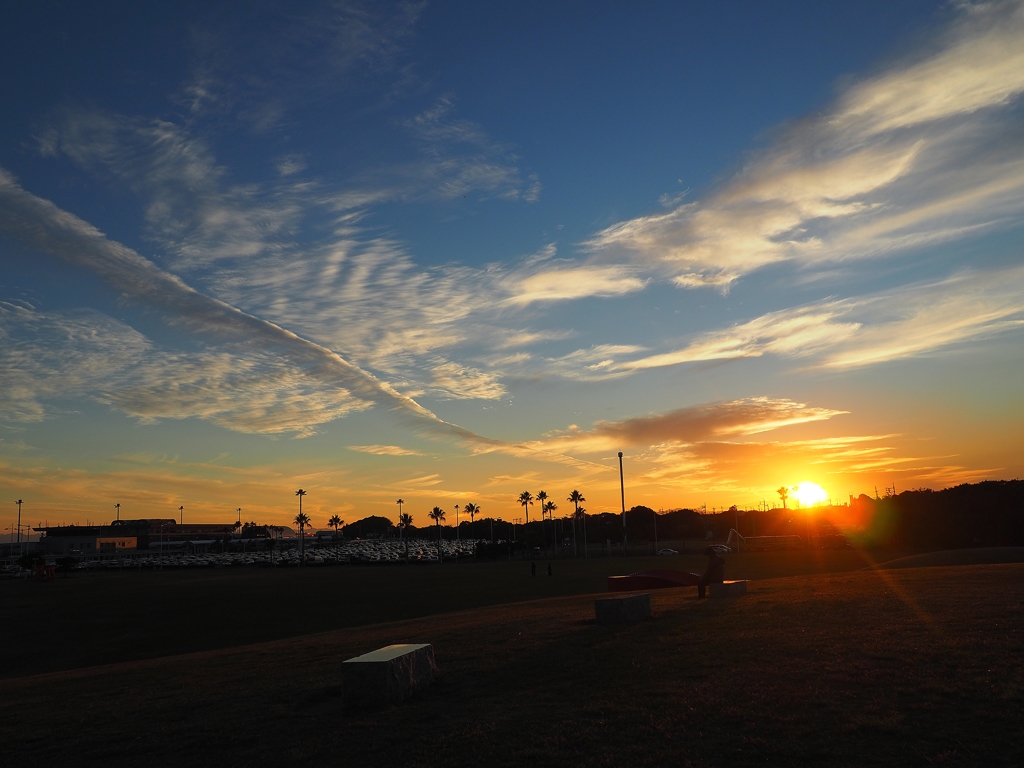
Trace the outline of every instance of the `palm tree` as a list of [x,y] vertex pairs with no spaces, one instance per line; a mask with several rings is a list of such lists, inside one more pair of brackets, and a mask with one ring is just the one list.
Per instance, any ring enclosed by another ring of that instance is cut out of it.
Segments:
[[403,505],[404,503],[404,499],[400,498],[396,500],[396,504],[399,506],[400,510],[400,517],[401,517]]
[[413,518],[411,514],[407,513],[400,513],[398,521],[400,530],[404,536],[405,544],[405,551],[406,559],[408,562],[409,554],[409,549],[408,536],[404,535],[404,531],[412,525]]
[[433,520],[434,520],[437,526],[438,544],[438,556],[439,564],[443,561],[441,543],[440,525],[441,521],[445,519],[445,511],[436,505],[427,515]]
[[541,528],[542,536],[542,542],[546,543],[546,530],[544,525],[545,513],[545,505],[548,498],[548,494],[542,490],[538,492],[536,497],[542,514],[542,524]]
[[786,508],[786,504],[789,494],[789,489],[784,486],[778,489],[777,492],[781,499],[783,503],[784,511]]
[[300,531],[300,567],[304,557],[304,526],[310,523],[308,516],[304,515],[302,511],[302,498],[306,495],[306,491],[300,488],[294,494],[299,497],[299,512],[294,521],[299,527]]
[[304,557],[304,528],[312,523],[310,519],[304,512],[299,512],[296,516],[293,521],[299,528],[300,544],[300,565]]
[[547,514],[549,520],[553,521],[553,512],[557,510],[557,505],[552,501],[545,501],[542,507],[542,511]]
[[343,524],[343,520],[338,515],[334,515],[328,520],[328,525],[335,528],[335,540],[338,536],[338,532],[339,526]]
[[[567,500],[573,503],[575,508],[574,517],[575,521],[580,519],[580,502],[586,501],[584,497],[578,490],[574,489],[571,493]],[[586,538],[584,533],[584,540],[586,544]]]
[[470,502],[465,505],[462,512],[469,514],[471,518],[471,524],[470,535],[473,536],[473,524],[475,521],[475,514],[479,514],[480,509],[477,504]]
[[557,505],[552,501],[545,501],[542,506],[542,514],[546,512],[552,523],[552,531],[553,535],[552,540],[552,553],[557,547],[557,533],[556,524],[554,520],[553,513],[557,509]]
[[526,522],[528,525],[529,521],[528,506],[533,503],[533,495],[528,491],[523,491],[518,498],[518,503],[524,506],[526,518]]

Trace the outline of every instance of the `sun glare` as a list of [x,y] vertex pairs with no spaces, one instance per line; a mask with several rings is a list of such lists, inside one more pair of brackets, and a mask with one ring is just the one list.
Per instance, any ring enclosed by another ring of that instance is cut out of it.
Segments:
[[799,503],[801,507],[811,507],[822,502],[829,500],[829,495],[822,487],[815,483],[807,481],[804,481],[793,487],[793,494]]

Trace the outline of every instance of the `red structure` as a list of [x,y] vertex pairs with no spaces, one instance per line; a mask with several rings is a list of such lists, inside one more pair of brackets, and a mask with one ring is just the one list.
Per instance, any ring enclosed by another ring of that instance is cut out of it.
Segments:
[[607,588],[609,592],[616,592],[668,588],[687,586],[697,586],[700,582],[701,576],[693,573],[670,569],[655,569],[635,573],[624,576],[610,576],[607,580]]

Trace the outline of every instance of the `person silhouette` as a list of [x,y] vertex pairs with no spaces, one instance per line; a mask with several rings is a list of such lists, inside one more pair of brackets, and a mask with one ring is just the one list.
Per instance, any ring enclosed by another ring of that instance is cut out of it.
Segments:
[[552,576],[552,567],[550,563],[547,566],[547,576]]
[[704,599],[706,595],[706,588],[708,584],[715,583],[722,583],[724,579],[725,560],[710,546],[704,550],[704,554],[708,557],[708,565],[706,571],[702,576],[698,585],[699,599]]

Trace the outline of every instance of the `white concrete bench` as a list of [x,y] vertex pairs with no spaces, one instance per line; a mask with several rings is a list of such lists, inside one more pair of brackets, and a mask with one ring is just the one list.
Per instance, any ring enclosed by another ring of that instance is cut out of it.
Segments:
[[710,597],[729,597],[743,595],[747,593],[747,580],[729,580],[719,583],[712,583],[708,584]]
[[433,680],[437,670],[432,645],[428,644],[397,644],[384,647],[372,652],[346,660],[342,665],[343,704],[346,710],[366,708],[398,702],[429,686]]
[[651,617],[650,596],[647,592],[642,594],[622,595],[600,598],[595,600],[595,615],[598,624],[630,623],[640,621]]

